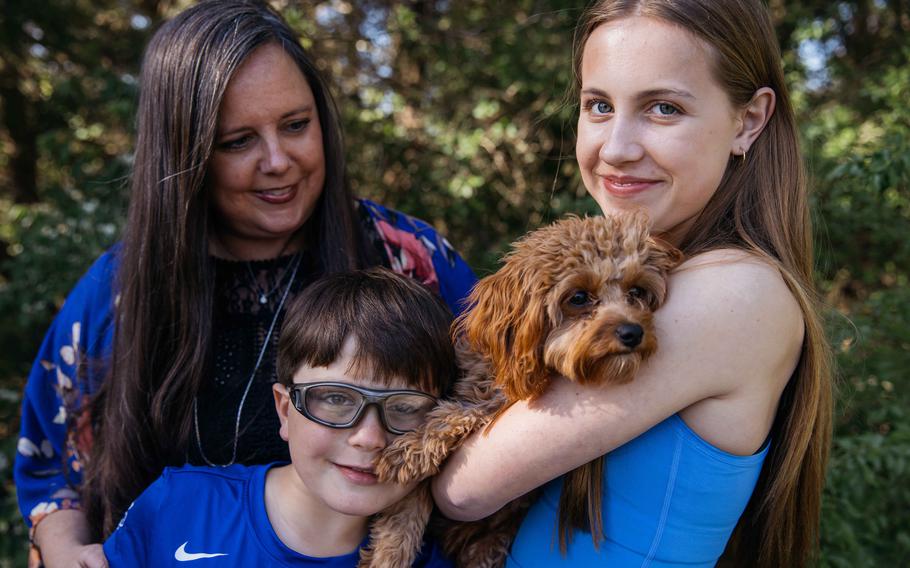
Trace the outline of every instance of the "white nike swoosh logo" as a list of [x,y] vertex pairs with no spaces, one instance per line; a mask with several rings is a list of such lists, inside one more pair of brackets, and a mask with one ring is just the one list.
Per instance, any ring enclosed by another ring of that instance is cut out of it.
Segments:
[[184,543],[175,551],[174,558],[178,561],[182,562],[222,556],[226,556],[226,553],[186,553],[185,548],[188,543],[188,541]]

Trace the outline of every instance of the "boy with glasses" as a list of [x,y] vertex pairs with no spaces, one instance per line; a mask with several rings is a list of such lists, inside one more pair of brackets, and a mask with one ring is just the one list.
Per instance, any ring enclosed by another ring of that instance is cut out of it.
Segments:
[[[458,374],[448,331],[452,316],[441,300],[412,280],[383,269],[372,269],[327,277],[307,287],[289,308],[279,344],[278,381],[273,387],[281,437],[289,443],[291,463],[250,466],[166,468],[162,476],[137,499],[103,548],[111,566],[158,566],[204,559],[207,566],[277,565],[352,568],[358,564],[360,548],[368,543],[368,517],[402,500],[417,484],[379,483],[372,467],[376,456],[398,435],[416,428],[439,397],[446,394]],[[425,543],[414,567],[451,567],[435,545]]]

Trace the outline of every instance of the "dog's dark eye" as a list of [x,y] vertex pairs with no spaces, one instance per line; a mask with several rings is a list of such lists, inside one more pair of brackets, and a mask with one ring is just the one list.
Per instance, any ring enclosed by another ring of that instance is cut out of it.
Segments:
[[637,286],[632,286],[627,292],[627,296],[630,302],[634,302],[639,300],[643,300],[647,298],[647,292],[644,288]]
[[579,290],[572,295],[568,298],[568,303],[575,307],[582,307],[588,305],[591,301],[591,297],[587,292]]

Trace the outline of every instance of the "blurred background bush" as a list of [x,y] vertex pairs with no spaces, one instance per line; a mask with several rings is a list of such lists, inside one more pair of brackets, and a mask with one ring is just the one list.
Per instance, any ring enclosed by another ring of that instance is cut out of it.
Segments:
[[[276,2],[333,82],[345,122],[351,180],[355,192],[426,219],[444,232],[482,276],[492,270],[505,245],[518,235],[569,212],[596,212],[581,185],[573,158],[575,105],[565,98],[570,72],[572,29],[584,3],[570,0],[406,0]],[[819,257],[817,277],[828,307],[829,332],[838,357],[838,423],[825,500],[820,566],[849,567],[910,566],[910,141],[910,8],[908,0],[769,0],[797,108],[812,180]],[[24,565],[26,533],[17,510],[11,472],[22,387],[43,333],[71,286],[97,255],[117,240],[124,218],[138,68],[143,46],[158,24],[188,3],[178,0],[5,0],[0,15],[0,455],[0,567]]]

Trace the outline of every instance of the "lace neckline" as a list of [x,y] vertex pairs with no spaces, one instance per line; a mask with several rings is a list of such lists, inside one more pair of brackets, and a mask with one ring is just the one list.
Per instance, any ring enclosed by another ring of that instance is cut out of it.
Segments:
[[[317,273],[313,258],[305,252],[297,254],[289,254],[270,259],[254,260],[233,260],[212,256],[215,266],[215,313],[244,314],[260,317],[271,317],[277,309],[281,294],[279,293],[288,283],[290,273],[289,269],[295,264],[294,259],[300,257],[299,275],[291,290],[292,296]],[[263,296],[266,301],[261,303]]]

